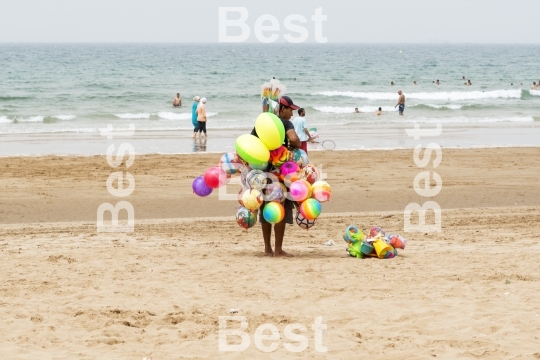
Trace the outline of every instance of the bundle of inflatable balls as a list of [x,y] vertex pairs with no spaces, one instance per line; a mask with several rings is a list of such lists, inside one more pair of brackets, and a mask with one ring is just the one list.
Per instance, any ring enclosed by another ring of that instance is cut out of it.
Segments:
[[235,151],[224,154],[217,165],[210,168],[202,175],[193,180],[192,186],[193,192],[197,195],[203,197],[210,195],[214,189],[227,184],[233,176],[240,176],[242,187],[237,195],[240,206],[237,211],[236,218],[238,225],[246,230],[253,227],[257,221],[259,208],[263,207],[263,216],[266,221],[273,224],[282,222],[285,212],[283,204],[286,199],[294,201],[297,209],[296,223],[302,228],[307,230],[314,226],[322,210],[321,203],[331,200],[331,186],[322,179],[319,169],[314,165],[310,163],[306,152],[300,149],[289,150],[283,145],[285,137],[285,129],[281,120],[274,113],[265,112],[258,116],[255,123],[256,136],[249,134],[245,134],[238,137],[235,144]]

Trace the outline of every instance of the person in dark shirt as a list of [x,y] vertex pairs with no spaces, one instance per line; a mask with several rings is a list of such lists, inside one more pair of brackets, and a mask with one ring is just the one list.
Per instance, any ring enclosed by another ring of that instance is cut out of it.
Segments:
[[[286,199],[283,204],[285,212],[284,218],[281,222],[274,225],[275,239],[275,251],[272,250],[271,240],[272,230],[272,225],[265,220],[263,215],[263,211],[266,201],[259,210],[259,220],[261,224],[265,248],[265,255],[277,257],[292,256],[282,249],[283,242],[286,226],[286,224],[293,224],[293,211],[294,205],[291,200]],[[301,107],[295,105],[290,97],[286,96],[282,96],[279,100],[279,117],[282,122],[285,129],[285,139],[283,145],[289,148],[300,148],[301,143],[295,131],[293,123],[290,120],[293,114],[293,110],[297,110]],[[272,170],[272,165],[270,164],[266,171],[269,172]],[[258,136],[254,128],[251,135]]]

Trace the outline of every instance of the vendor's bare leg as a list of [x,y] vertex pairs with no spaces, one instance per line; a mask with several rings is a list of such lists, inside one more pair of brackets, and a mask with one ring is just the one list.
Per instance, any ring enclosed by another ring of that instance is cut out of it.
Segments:
[[274,257],[291,257],[294,255],[289,254],[282,249],[286,225],[286,224],[285,220],[281,222],[274,225],[275,239],[275,250]]
[[274,254],[272,250],[271,241],[272,229],[272,225],[269,223],[261,223],[261,226],[263,234],[265,248],[264,255],[267,256],[273,256]]

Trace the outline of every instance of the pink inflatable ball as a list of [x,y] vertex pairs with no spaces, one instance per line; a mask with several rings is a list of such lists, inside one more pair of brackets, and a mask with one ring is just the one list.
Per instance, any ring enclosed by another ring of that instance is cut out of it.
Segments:
[[303,180],[297,180],[290,185],[289,190],[290,198],[295,201],[300,202],[302,202],[311,197],[311,186],[307,181]]
[[230,180],[230,176],[220,167],[217,166],[209,168],[204,175],[204,180],[207,186],[213,188],[217,188],[221,186],[226,184]]
[[309,164],[302,168],[302,169],[301,173],[303,178],[309,182],[311,185],[320,179],[320,173],[318,169],[315,165]]
[[287,176],[288,174],[293,173],[299,172],[300,168],[299,167],[296,163],[292,161],[288,161],[283,164],[280,169],[283,176]]
[[246,163],[234,152],[230,152],[223,155],[220,160],[219,165],[227,174],[231,175],[240,174],[245,167],[247,167],[247,163]]
[[205,197],[211,194],[213,190],[211,187],[207,186],[204,180],[204,176],[200,176],[195,179],[194,180],[192,184],[192,189],[195,194],[201,197]]

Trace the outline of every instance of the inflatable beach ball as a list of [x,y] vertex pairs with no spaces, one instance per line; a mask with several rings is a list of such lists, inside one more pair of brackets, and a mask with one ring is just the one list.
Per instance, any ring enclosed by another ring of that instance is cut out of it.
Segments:
[[201,197],[205,197],[211,194],[213,190],[212,188],[207,185],[206,184],[204,180],[204,176],[200,176],[195,179],[194,180],[192,184],[192,189],[195,194]]
[[229,175],[219,166],[209,168],[204,175],[204,180],[207,186],[215,189],[219,187],[228,183],[230,179],[230,175]]
[[282,121],[275,115],[271,113],[266,112],[259,115],[256,120],[255,127],[258,136],[267,148],[269,150],[274,150],[278,148],[283,144],[285,137],[285,130]]
[[320,214],[322,210],[321,204],[316,200],[311,198],[306,200],[300,205],[300,208],[299,210],[303,217],[309,220],[315,220]]
[[265,205],[263,209],[263,216],[265,220],[269,223],[274,224],[281,222],[283,220],[285,212],[283,207],[284,206],[279,203],[275,202],[270,202]]
[[301,173],[305,180],[307,180],[311,185],[315,182],[320,179],[320,173],[318,169],[315,165],[309,164],[302,169]]
[[252,227],[256,224],[257,220],[257,215],[258,211],[250,211],[244,207],[240,207],[237,212],[236,217],[237,222],[239,226],[245,229],[248,229]]
[[263,198],[262,194],[259,190],[253,189],[248,189],[250,190],[246,190],[242,193],[241,200],[241,204],[246,208],[251,211],[254,211],[259,209],[263,202]]
[[282,203],[286,198],[286,194],[281,186],[277,184],[271,183],[273,184],[268,184],[265,188],[264,192],[265,190],[264,200],[270,202],[274,201]]
[[315,225],[316,221],[317,220],[311,220],[307,219],[299,212],[297,212],[296,219],[296,221],[297,225],[303,229],[308,230]]
[[283,146],[281,146],[276,149],[269,152],[270,160],[271,164],[275,166],[276,167],[281,167],[284,163],[288,161],[289,156],[289,152],[287,148]]
[[289,159],[289,160],[294,162],[299,166],[301,167],[306,165],[309,164],[309,159],[307,154],[304,150],[300,149],[295,149],[291,151],[290,150]]
[[248,163],[256,165],[261,165],[267,162],[270,157],[270,153],[262,141],[258,138],[254,136],[249,134],[245,134],[237,138],[235,146],[237,154],[241,157],[240,158]]
[[330,185],[326,182],[321,180],[314,182],[312,186],[312,197],[320,202],[324,202],[329,201],[332,193]]
[[264,172],[260,170],[252,170],[247,174],[246,179],[246,181],[250,188],[253,189],[260,190],[265,186],[267,182],[267,178]]
[[291,184],[289,188],[290,198],[295,201],[300,202],[302,202],[311,197],[312,193],[312,188],[310,184],[305,180],[297,180]]
[[246,163],[234,152],[230,152],[223,155],[220,160],[219,165],[223,171],[230,175],[241,173],[242,169],[246,167]]
[[254,170],[260,170],[265,171],[268,166],[268,162],[266,162],[262,164],[248,164],[251,169]]

